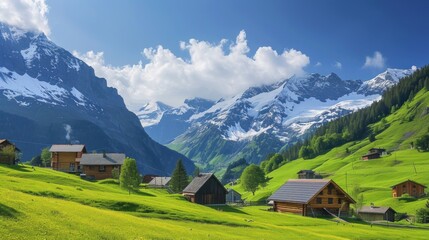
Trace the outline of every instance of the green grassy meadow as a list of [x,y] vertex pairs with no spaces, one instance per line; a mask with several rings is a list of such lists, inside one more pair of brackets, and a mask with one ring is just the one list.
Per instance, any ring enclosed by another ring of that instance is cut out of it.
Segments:
[[288,214],[269,212],[265,206],[240,207],[210,207],[189,203],[179,195],[171,195],[162,190],[142,188],[138,193],[130,195],[119,187],[113,180],[94,182],[83,181],[76,176],[37,167],[33,170],[30,166],[8,166],[0,165],[0,239],[168,239],[300,239],[304,238],[309,239],[401,239],[412,233],[418,239],[425,239],[428,230],[371,226],[361,223],[338,224],[334,221],[304,217]]

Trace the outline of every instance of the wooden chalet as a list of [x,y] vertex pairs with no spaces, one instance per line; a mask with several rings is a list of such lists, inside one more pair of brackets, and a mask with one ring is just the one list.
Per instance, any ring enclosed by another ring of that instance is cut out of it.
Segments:
[[407,194],[413,197],[419,198],[425,195],[425,190],[426,186],[411,180],[408,180],[397,184],[393,186],[391,186],[392,190],[392,194],[393,198],[400,197],[404,194]]
[[233,189],[227,189],[226,199],[226,203],[239,203],[243,202],[241,196],[241,194]]
[[[21,151],[12,143],[6,139],[0,139],[0,164],[7,164],[12,165],[16,164],[21,160],[19,159],[20,153]],[[14,153],[13,155],[10,155],[3,153],[3,150],[8,147],[12,148],[12,149]]]
[[206,205],[213,204],[225,204],[227,191],[225,188],[213,173],[201,173],[194,178],[191,182],[183,191],[183,195],[190,201],[194,203],[202,204]]
[[355,202],[349,195],[332,180],[328,179],[290,179],[273,194],[267,200],[273,202],[273,207],[274,211],[283,212],[288,212],[305,216],[334,215],[348,215],[350,208],[350,204]]
[[99,180],[113,177],[112,171],[117,168],[119,172],[123,164],[126,157],[124,153],[86,153],[81,155],[83,156],[80,161],[82,172],[88,178]]
[[362,220],[369,221],[367,222],[380,221],[388,221],[393,222],[395,221],[395,217],[396,211],[389,207],[369,206],[363,206],[358,212],[358,214]]
[[367,160],[380,158],[382,155],[386,153],[386,149],[378,148],[372,148],[368,151],[369,152],[361,157],[361,159],[366,161]]
[[321,175],[316,173],[312,170],[300,170],[298,173],[297,171],[298,179],[320,179],[322,178]]
[[168,187],[171,179],[171,177],[155,177],[148,183],[148,187],[157,188],[164,188]]
[[51,152],[51,169],[64,172],[75,173],[81,172],[80,165],[80,160],[83,153],[86,153],[85,145],[77,144],[56,144],[52,145],[49,151]]

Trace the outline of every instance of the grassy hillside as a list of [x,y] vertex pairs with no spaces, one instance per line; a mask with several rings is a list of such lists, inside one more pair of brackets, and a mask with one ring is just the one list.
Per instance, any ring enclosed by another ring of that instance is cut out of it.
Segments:
[[372,227],[368,225],[357,223],[342,225],[329,220],[309,218],[288,214],[268,212],[266,207],[247,207],[243,208],[223,207],[208,207],[189,203],[179,195],[169,195],[164,190],[142,189],[136,194],[129,195],[118,187],[112,180],[101,181],[96,183],[84,181],[75,176],[40,168],[33,169],[26,166],[12,167],[0,165],[0,235],[2,239],[147,239],[303,239],[359,239],[404,238],[411,233],[417,238],[425,239],[427,230],[415,229],[400,229],[381,227]]
[[[254,197],[249,193],[245,193],[244,197],[248,200],[264,200],[280,187],[288,179],[297,177],[296,173],[302,169],[313,169],[325,177],[334,179],[341,187],[350,192],[356,186],[362,191],[365,203],[368,204],[372,202],[378,205],[390,206],[399,212],[406,212],[413,215],[416,209],[424,206],[427,198],[413,201],[406,201],[392,198],[390,186],[407,179],[411,179],[429,186],[429,152],[422,153],[410,148],[410,143],[415,142],[417,138],[428,132],[429,122],[429,92],[422,90],[409,102],[383,120],[369,127],[379,130],[375,141],[371,142],[367,139],[347,143],[313,159],[306,160],[300,159],[288,163],[267,175],[270,179],[267,186],[257,191]],[[373,147],[385,148],[393,154],[377,159],[363,162],[360,157]],[[238,184],[235,188],[240,192],[244,192]]]

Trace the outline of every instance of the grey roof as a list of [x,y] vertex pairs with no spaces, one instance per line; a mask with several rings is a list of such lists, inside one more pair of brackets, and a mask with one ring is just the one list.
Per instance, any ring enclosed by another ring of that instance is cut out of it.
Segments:
[[212,177],[214,177],[225,190],[226,193],[226,190],[213,173],[200,173],[198,176],[194,177],[194,178],[191,182],[183,191],[183,193],[197,193],[202,186]]
[[122,165],[124,161],[125,158],[125,154],[121,153],[104,153],[106,154],[100,153],[83,153],[80,162],[81,165]]
[[396,213],[397,212],[389,207],[370,206],[363,206],[359,211],[359,213],[371,213],[380,214],[384,214],[390,209]]
[[230,192],[234,192],[236,194],[241,196],[241,194],[235,190],[233,189],[227,189],[228,194]]
[[168,184],[171,179],[171,177],[154,177],[148,184],[148,185],[159,186],[164,186]]
[[281,201],[287,202],[302,203],[307,203],[328,184],[332,181],[328,179],[290,179],[276,191],[273,195],[268,198],[268,200]]
[[78,144],[55,144],[53,145],[52,145],[49,151],[52,152],[80,152],[84,150],[85,146],[86,145]]

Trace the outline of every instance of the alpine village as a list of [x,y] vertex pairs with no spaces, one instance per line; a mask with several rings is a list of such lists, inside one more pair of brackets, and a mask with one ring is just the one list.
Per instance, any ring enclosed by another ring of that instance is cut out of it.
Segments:
[[[219,44],[192,39],[181,43],[181,49],[192,56],[176,57],[170,50],[160,47],[142,52],[149,62],[120,67],[94,62],[104,55],[91,52],[86,55],[60,47],[61,39],[55,26],[64,20],[55,21],[59,4],[74,6],[75,2],[21,1],[0,2],[0,239],[295,239],[429,239],[429,65],[414,66],[414,59],[408,59],[411,69],[395,68],[394,54],[387,61],[378,50],[351,74],[338,61],[334,67],[320,62],[305,63],[302,71],[295,71],[290,62],[273,63],[262,51],[273,51],[275,58],[306,56],[293,49],[284,50],[282,56],[269,47],[259,48],[254,55],[247,45],[246,32],[242,30],[235,41],[222,40]],[[194,96],[181,98],[179,85],[171,84],[172,92],[160,87],[158,93],[145,85],[143,92],[131,79],[137,75],[147,85],[146,78],[156,76],[151,84],[161,84],[168,71],[181,85],[192,79],[191,74],[198,68],[198,81],[205,78],[220,78],[213,82],[206,81]],[[287,70],[277,80],[249,82],[233,94],[228,89],[240,83],[240,78],[269,78],[259,59]],[[26,24],[34,10],[44,18],[49,17],[50,32]],[[230,71],[235,81],[221,83],[219,93],[214,94],[224,71]],[[298,5],[296,0],[280,3],[268,2],[281,8]],[[312,73],[325,69],[336,68],[339,74],[326,74]],[[150,1],[125,1],[131,6],[145,4]],[[176,70],[174,64],[187,65],[186,70]],[[89,41],[85,31],[81,31],[83,41]],[[99,11],[113,5],[110,0]],[[64,40],[70,49],[74,41]],[[48,3],[50,14],[43,12]],[[182,104],[173,105],[177,98]],[[99,14],[95,8],[90,15]]]

